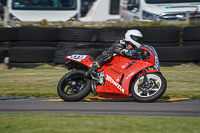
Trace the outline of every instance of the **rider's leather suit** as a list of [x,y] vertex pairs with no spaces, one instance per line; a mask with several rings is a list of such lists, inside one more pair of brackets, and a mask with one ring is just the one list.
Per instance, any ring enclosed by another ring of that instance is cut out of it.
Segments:
[[120,40],[116,42],[109,48],[110,49],[105,50],[102,54],[97,57],[92,66],[89,70],[88,73],[93,72],[91,71],[95,72],[104,64],[110,61],[111,60],[112,60],[114,54],[119,54],[123,56],[128,56],[127,54],[131,52],[133,50],[128,50],[127,47],[126,42],[124,40]]

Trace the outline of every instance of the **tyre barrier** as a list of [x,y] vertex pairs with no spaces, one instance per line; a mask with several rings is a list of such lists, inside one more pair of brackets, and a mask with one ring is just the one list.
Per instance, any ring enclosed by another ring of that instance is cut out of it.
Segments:
[[65,27],[60,29],[59,36],[58,40],[61,41],[76,41],[74,42],[78,41],[91,42],[95,42],[99,41],[99,29],[97,28],[93,28],[77,27]]
[[12,44],[13,43],[15,42],[0,42],[0,63],[3,63],[5,58],[8,57],[8,52]]
[[150,27],[141,27],[141,32],[143,35],[144,40],[143,40],[144,42],[155,43],[179,43],[180,38],[180,34],[181,28],[179,27],[165,27],[154,26]]
[[181,44],[177,43],[151,43],[147,42],[143,44],[148,45],[155,47],[168,47],[171,46],[169,47],[173,46],[171,47],[175,46],[179,46]]
[[199,38],[200,32],[200,26],[186,26],[188,27],[184,27],[183,30],[183,41],[200,41],[200,36]]
[[0,42],[0,48],[6,49],[9,50],[9,48],[13,47],[11,46],[16,42]]
[[0,28],[0,42],[13,42],[17,40],[17,28]]
[[183,46],[200,46],[200,41],[191,41],[189,42],[183,42]]
[[101,49],[108,48],[112,46],[112,43],[106,43],[92,42],[60,42],[59,45],[59,49]]
[[200,36],[199,38],[200,30],[200,26],[187,26],[189,27],[184,27],[183,30],[182,41],[183,39],[183,46],[200,46]]
[[32,69],[37,67],[40,66],[44,65],[44,63],[14,63],[10,62],[8,67],[9,69],[16,68],[23,68]]
[[58,42],[41,42],[27,41],[17,41],[19,42],[12,43],[11,46],[14,47],[57,47],[58,46]]
[[58,28],[44,27],[20,27],[19,29],[18,27],[17,34],[17,40],[20,41],[58,41],[58,34],[59,30]]
[[0,63],[3,63],[5,58],[7,55],[8,51],[4,49],[0,49]]
[[14,47],[9,50],[9,62],[12,63],[38,63],[53,62],[54,56],[54,54],[57,48],[51,47]]
[[[144,39],[143,41],[146,43],[162,43],[166,44],[175,43],[179,43],[180,39],[180,35],[181,29],[180,27],[162,27],[158,26],[146,27],[142,27],[137,26],[133,27],[128,27],[124,28],[118,27],[108,27],[100,29],[100,41],[103,42],[111,42],[113,43],[120,39],[124,38],[124,36],[127,30],[134,29],[140,30],[143,35]],[[161,44],[160,46],[162,46]]]
[[200,61],[200,46],[184,46],[182,47],[155,47],[156,51],[157,51],[158,57],[160,62],[196,62]]
[[[65,56],[73,54],[85,54],[90,55],[94,57],[100,55],[103,50],[110,47],[114,43],[118,40],[123,38],[127,30],[132,29],[137,29],[141,31],[144,37],[144,44],[149,45],[155,47],[158,53],[160,61],[163,63],[172,62],[175,64],[179,62],[191,62],[189,61],[197,62],[200,60],[199,55],[200,38],[197,36],[200,32],[200,27],[196,26],[190,26],[182,28],[176,27],[164,27],[160,26],[144,27],[134,26],[136,27],[116,27],[94,28],[72,27],[55,28],[47,27],[31,27],[9,28],[0,28],[0,41],[1,61],[6,57],[10,57],[10,64],[25,63],[42,63],[46,62],[65,63]],[[178,43],[182,41],[182,44]]]
[[127,30],[134,29],[140,30],[142,28],[138,26],[134,27],[129,27],[125,28],[119,27],[109,27],[101,28],[100,31],[100,42],[108,42],[113,43],[119,40],[124,38],[125,34],[127,31]]

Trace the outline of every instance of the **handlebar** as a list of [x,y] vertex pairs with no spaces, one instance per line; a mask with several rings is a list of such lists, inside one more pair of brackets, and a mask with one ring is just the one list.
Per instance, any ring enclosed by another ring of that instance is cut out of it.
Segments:
[[134,50],[132,51],[126,55],[130,56],[133,56],[134,54],[135,52],[136,54],[136,50]]
[[132,51],[126,55],[129,56],[133,56],[138,60],[142,60],[144,55],[143,56],[142,51],[138,51],[134,50]]

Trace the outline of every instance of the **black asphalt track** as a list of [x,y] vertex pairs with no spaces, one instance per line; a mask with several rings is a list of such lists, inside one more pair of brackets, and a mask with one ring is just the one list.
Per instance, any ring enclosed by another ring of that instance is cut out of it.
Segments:
[[91,101],[69,102],[65,102],[57,99],[57,101],[52,100],[48,100],[44,101],[40,99],[41,100],[1,100],[0,103],[0,113],[3,114],[27,113],[48,113],[79,114],[98,114],[121,115],[131,115],[154,116],[191,116],[196,117],[196,116],[200,117],[200,101],[172,101],[174,102],[166,101],[158,101],[150,103],[141,103],[133,101],[124,100],[120,101]]

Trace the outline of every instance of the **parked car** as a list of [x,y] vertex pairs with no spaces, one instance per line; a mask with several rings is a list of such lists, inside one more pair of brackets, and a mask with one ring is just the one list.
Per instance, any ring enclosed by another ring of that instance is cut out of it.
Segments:
[[186,20],[186,12],[189,11],[190,13],[190,19],[196,20],[200,20],[200,11],[197,9],[200,9],[200,1],[198,0],[123,0],[120,5],[120,16],[122,21],[182,21]]

